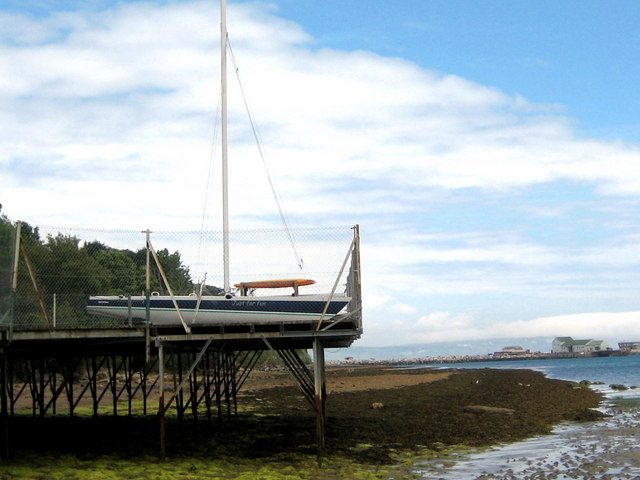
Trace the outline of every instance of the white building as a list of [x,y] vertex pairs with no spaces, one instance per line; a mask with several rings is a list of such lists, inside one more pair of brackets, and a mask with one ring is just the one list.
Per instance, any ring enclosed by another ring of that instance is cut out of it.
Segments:
[[595,352],[607,350],[607,345],[605,341],[601,340],[586,339],[582,340],[575,340],[571,337],[556,337],[552,343],[552,353],[576,353]]

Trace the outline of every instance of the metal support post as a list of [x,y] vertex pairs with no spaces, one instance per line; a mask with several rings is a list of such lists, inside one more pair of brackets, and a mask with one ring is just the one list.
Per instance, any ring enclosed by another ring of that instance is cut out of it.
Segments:
[[[51,391],[55,393],[52,399],[52,412],[55,416],[57,412],[57,395],[56,393],[58,389],[57,382],[57,362],[53,362],[53,364],[51,367],[52,370],[50,374]],[[70,404],[70,408],[74,408],[71,406]]]
[[[190,375],[189,384],[189,388],[191,407],[192,413],[194,420],[198,421],[198,409],[199,405],[198,394],[199,383],[198,376],[198,365],[195,366],[197,367],[193,369]],[[192,351],[191,355],[193,356],[193,362],[196,364],[195,355]],[[201,358],[204,359],[204,356]]]
[[215,365],[214,379],[215,385],[215,393],[216,403],[218,418],[218,424],[221,426],[222,422],[222,369],[221,358],[222,354],[220,351],[216,351],[214,359]]
[[95,356],[92,355],[90,365],[87,360],[85,360],[86,368],[88,375],[88,383],[92,399],[93,414],[94,418],[98,416],[99,401],[98,396],[97,377],[98,371],[98,367]]
[[231,418],[231,403],[233,399],[234,392],[233,391],[233,383],[231,375],[232,368],[231,359],[231,355],[227,352],[222,352],[222,359],[224,363],[224,398],[227,403],[227,418]]
[[185,407],[184,402],[184,392],[182,388],[178,389],[178,385],[183,384],[183,374],[184,370],[183,365],[183,350],[181,347],[171,358],[177,362],[177,385],[176,382],[176,370],[174,367],[174,385],[176,409],[179,424],[182,425],[184,418]]
[[76,369],[77,365],[73,360],[69,360],[68,363],[63,364],[64,377],[64,381],[66,385],[67,395],[69,406],[69,415],[72,416],[74,415],[75,406],[74,397],[74,373]]
[[112,411],[113,416],[118,416],[118,406],[117,402],[118,398],[117,391],[117,372],[118,368],[116,355],[110,357],[111,363],[107,363],[109,376],[109,382],[112,404]]
[[325,443],[325,430],[326,420],[325,411],[326,393],[324,349],[319,338],[316,337],[313,342],[314,370],[315,403],[316,417],[316,424],[318,448],[318,462],[320,466],[324,455]]
[[38,379],[39,383],[38,392],[39,390],[38,399],[38,406],[39,414],[40,418],[43,418],[45,414],[45,362],[44,358],[39,358],[37,367],[38,373]]
[[211,363],[211,354],[212,353],[208,352],[204,357],[203,373],[203,377],[204,389],[203,389],[206,412],[206,417],[208,422],[211,422],[211,405],[212,407],[211,391],[212,383],[210,361]]

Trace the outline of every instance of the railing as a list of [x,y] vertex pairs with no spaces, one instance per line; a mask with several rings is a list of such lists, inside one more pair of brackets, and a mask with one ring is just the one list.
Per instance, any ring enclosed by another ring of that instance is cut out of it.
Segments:
[[[136,328],[130,319],[114,319],[89,315],[85,309],[89,295],[143,295],[146,289],[147,277],[147,254],[145,232],[41,227],[34,229],[21,227],[4,222],[0,231],[0,331],[105,328]],[[314,228],[291,230],[251,230],[230,232],[232,280],[237,282],[279,278],[313,278],[317,283],[300,288],[300,294],[328,293],[337,284],[336,294],[350,296],[352,300],[342,318],[348,319],[358,332],[362,331],[359,232],[358,226],[351,228]],[[204,293],[218,294],[223,286],[221,232],[151,232],[151,238],[166,278],[162,278],[159,269],[152,264],[149,269],[150,290],[166,294],[169,283],[175,295],[187,295],[202,288]],[[348,268],[340,269],[348,246]],[[302,258],[303,270],[299,266],[298,253]],[[291,239],[297,243],[292,250]]]

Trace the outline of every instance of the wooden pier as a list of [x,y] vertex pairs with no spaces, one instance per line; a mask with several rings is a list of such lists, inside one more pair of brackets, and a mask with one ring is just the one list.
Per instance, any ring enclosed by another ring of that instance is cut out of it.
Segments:
[[[162,426],[168,410],[173,407],[179,420],[188,415],[220,421],[237,413],[238,393],[265,349],[275,351],[298,384],[302,393],[316,413],[317,421],[318,448],[322,451],[324,442],[326,388],[324,374],[324,348],[348,347],[359,335],[358,327],[349,321],[325,331],[315,331],[315,325],[272,326],[268,329],[248,326],[244,328],[193,330],[189,336],[180,331],[150,329],[68,330],[30,332],[14,331],[9,341],[5,330],[0,352],[0,424],[3,455],[9,454],[11,449],[11,418],[18,413],[41,417],[65,413],[72,417],[80,403],[91,406],[92,414],[133,415],[133,402],[142,403],[142,415],[157,415]],[[309,368],[297,352],[303,348],[313,351],[313,367]],[[161,454],[164,458],[164,429],[161,427]],[[167,375],[167,366],[171,366],[171,373]],[[23,406],[19,413],[18,404]],[[156,405],[150,399],[157,399]]]
[[[14,316],[5,313],[4,322],[0,322],[0,452],[4,457],[11,454],[12,419],[18,415],[29,415],[37,418],[65,414],[73,417],[81,405],[85,416],[89,407],[91,415],[153,415],[158,417],[160,454],[163,459],[166,452],[165,418],[171,408],[179,420],[189,416],[220,422],[238,412],[238,393],[263,353],[270,350],[277,354],[300,388],[301,393],[315,412],[319,459],[324,451],[325,411],[326,394],[324,348],[348,348],[362,333],[359,243],[357,230],[352,247],[348,286],[352,300],[341,317],[319,322],[271,322],[267,324],[192,325],[188,334],[182,327],[160,327],[145,323],[125,322],[119,325],[70,328],[53,327],[47,320],[46,305],[42,304],[42,320],[37,328],[13,321]],[[308,365],[300,355],[301,350],[312,351],[312,365]],[[19,298],[15,287],[12,292],[11,314]],[[15,251],[21,252],[18,238]]]

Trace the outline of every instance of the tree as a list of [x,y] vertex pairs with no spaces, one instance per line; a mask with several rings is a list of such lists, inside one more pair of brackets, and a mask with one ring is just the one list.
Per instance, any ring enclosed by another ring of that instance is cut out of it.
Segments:
[[[194,285],[191,279],[189,268],[183,264],[180,253],[177,251],[171,254],[166,248],[156,251],[157,256],[173,292],[177,295],[185,295],[193,292]],[[168,293],[167,287],[162,280],[161,275],[155,261],[151,258],[151,271],[152,275],[151,290],[158,291],[164,294]],[[135,255],[135,262],[143,272],[146,267],[146,249],[140,249]]]
[[59,234],[55,236],[49,236],[44,246],[47,256],[39,261],[44,288],[47,293],[92,294],[110,289],[110,281],[111,273],[84,249],[80,248],[80,240],[76,237]]
[[130,294],[139,293],[144,290],[145,281],[143,276],[134,261],[134,256],[133,252],[125,250],[118,250],[109,248],[105,248],[96,251],[92,256],[104,269],[106,273],[109,285],[108,292],[104,291],[99,293],[120,294]]
[[158,250],[157,252],[158,259],[166,275],[172,289],[175,294],[190,294],[193,290],[193,285],[188,267],[182,264],[180,253],[177,251],[172,254],[171,255],[167,249]]
[[[97,240],[84,243],[76,236],[60,234],[47,236],[46,240],[41,240],[39,230],[25,223],[21,223],[21,240],[34,272],[38,294],[26,267],[25,255],[21,252],[18,273],[18,283],[15,304],[12,299],[11,280],[13,265],[16,228],[8,218],[0,213],[0,323],[13,310],[17,324],[43,327],[44,323],[39,298],[44,300],[46,310],[51,314],[53,307],[53,295],[56,294],[56,309],[58,320],[68,326],[90,323],[95,324],[95,317],[88,317],[85,309],[88,296],[93,295],[141,294],[145,290],[146,264],[146,249],[135,251],[112,248]],[[188,267],[184,265],[179,251],[171,253],[165,248],[156,252],[173,292],[178,295],[191,293],[194,287]],[[156,263],[151,262],[152,290],[167,293],[167,288],[162,280]]]

